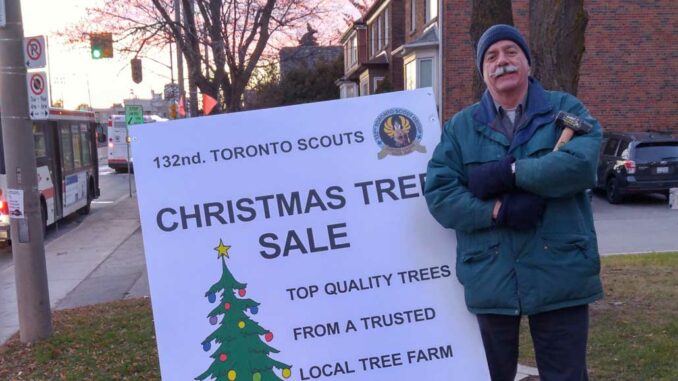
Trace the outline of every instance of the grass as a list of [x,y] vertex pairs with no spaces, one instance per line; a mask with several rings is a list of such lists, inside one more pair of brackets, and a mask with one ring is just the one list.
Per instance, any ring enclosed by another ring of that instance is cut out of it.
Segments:
[[0,380],[22,381],[57,380],[158,380],[160,376],[150,304],[148,299],[135,299],[54,312],[53,316],[54,334],[50,339],[30,346],[21,345],[17,334],[0,348]]
[[[678,380],[678,275],[678,253],[604,257],[602,261],[602,275],[606,298],[591,306],[591,327],[589,339],[589,363],[590,379],[598,381],[643,380]],[[0,348],[0,380],[22,381],[63,380],[156,380],[160,379],[150,303],[148,299],[135,299],[54,312],[53,319],[56,333],[49,339],[30,346],[22,345],[16,335]],[[521,341],[521,363],[534,366],[534,356],[526,326],[523,326]]]
[[[591,380],[650,380],[654,381],[667,380],[678,380],[678,367],[675,362],[678,357],[678,253],[672,253],[613,256],[602,258],[602,277],[606,298],[591,305],[590,312],[590,327],[588,351],[588,363]],[[527,365],[536,366],[534,354],[525,318],[521,330],[520,362]]]

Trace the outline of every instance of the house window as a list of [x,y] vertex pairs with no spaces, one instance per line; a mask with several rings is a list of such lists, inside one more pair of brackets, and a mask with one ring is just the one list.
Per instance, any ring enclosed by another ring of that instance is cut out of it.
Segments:
[[360,94],[358,95],[362,96],[369,95],[369,82],[368,78],[364,78],[366,79],[361,79],[360,84]]
[[426,21],[427,23],[438,16],[438,0],[425,0],[426,12]]
[[433,61],[430,57],[426,59],[419,60],[419,81],[418,88],[429,87],[433,87]]
[[373,80],[373,88],[375,92],[379,89],[380,84],[383,82],[384,78],[385,77],[375,77]]
[[383,45],[382,42],[382,16],[380,16],[377,21],[378,39],[378,50],[381,50]]
[[410,22],[411,30],[414,31],[416,27],[416,1],[418,0],[410,0]]
[[376,52],[376,43],[377,45],[376,39],[376,35],[375,26],[376,25],[372,24],[369,29],[370,35],[370,42],[371,56],[373,56]]
[[405,90],[411,90],[416,89],[416,60],[413,60],[405,64]]
[[355,64],[357,62],[358,58],[358,54],[357,50],[358,46],[357,41],[357,34],[352,37],[350,44],[350,54],[351,64]]
[[405,63],[405,86],[406,90],[410,90],[418,88],[430,87],[434,87],[434,76],[433,69],[434,71],[433,58],[428,57],[426,58],[413,59]]
[[384,13],[384,37],[385,35],[384,42],[384,46],[387,46],[389,43],[389,19],[388,14],[389,16],[389,12],[388,8],[387,8]]

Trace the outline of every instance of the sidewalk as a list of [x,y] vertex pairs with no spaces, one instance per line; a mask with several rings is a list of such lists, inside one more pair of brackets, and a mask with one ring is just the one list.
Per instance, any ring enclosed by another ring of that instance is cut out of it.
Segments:
[[[65,235],[60,237],[46,245],[45,250],[50,297],[51,309],[58,309],[110,301],[123,298],[132,292],[136,296],[148,296],[148,287],[145,278],[145,266],[136,198],[126,196],[118,201],[114,207],[106,208],[88,217],[87,221]],[[19,330],[13,265],[0,274],[0,345]]]

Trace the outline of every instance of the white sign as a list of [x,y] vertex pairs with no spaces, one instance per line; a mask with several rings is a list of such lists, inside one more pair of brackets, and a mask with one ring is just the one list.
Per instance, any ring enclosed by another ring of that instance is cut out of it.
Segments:
[[462,288],[455,277],[455,240],[453,231],[443,229],[429,214],[422,192],[427,162],[440,137],[440,126],[431,88],[304,105],[130,126],[144,243],[162,376],[163,380],[221,379],[246,380],[489,380],[486,361],[475,317],[466,310]]
[[44,68],[46,65],[46,43],[45,36],[35,36],[24,38],[24,55],[26,67],[30,69]]
[[47,119],[49,114],[49,93],[46,73],[42,71],[32,72],[27,73],[27,88],[29,104],[29,115],[32,120]]
[[8,189],[8,199],[7,197],[9,217],[15,219],[24,219],[25,214],[24,211],[24,201],[23,190],[17,189]]
[[0,27],[5,27],[6,25],[6,11],[5,0],[0,0]]

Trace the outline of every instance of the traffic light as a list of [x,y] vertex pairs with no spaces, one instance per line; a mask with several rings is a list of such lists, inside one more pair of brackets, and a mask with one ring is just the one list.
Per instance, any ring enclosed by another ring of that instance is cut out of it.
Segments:
[[94,59],[109,58],[113,58],[113,48],[112,33],[90,33],[91,57]]
[[132,74],[132,78],[135,83],[141,83],[143,78],[142,73],[142,64],[141,59],[136,58],[132,58],[130,62],[131,70]]

